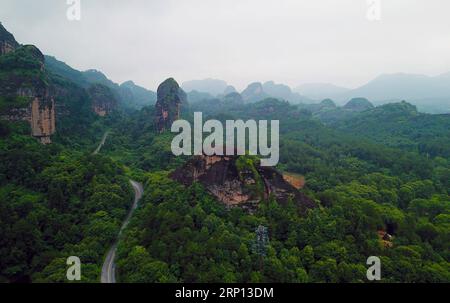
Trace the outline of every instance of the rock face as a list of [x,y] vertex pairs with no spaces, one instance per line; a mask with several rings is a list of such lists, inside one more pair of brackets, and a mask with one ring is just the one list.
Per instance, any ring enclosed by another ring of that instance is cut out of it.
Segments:
[[32,136],[37,137],[44,144],[51,144],[51,135],[55,133],[56,129],[55,120],[55,104],[52,98],[43,101],[36,97],[31,104],[31,112],[30,121],[32,132]]
[[[2,118],[12,121],[17,121],[24,120],[29,122],[31,127],[31,135],[39,139],[44,144],[52,143],[50,137],[56,131],[55,122],[55,103],[48,82],[47,76],[44,70],[44,56],[36,47],[29,45],[23,46],[19,46],[12,36],[1,25],[0,30],[0,43],[1,51],[0,69],[2,72],[2,76],[0,80],[0,96],[2,100],[1,114]],[[20,60],[25,57],[27,60]]]
[[266,200],[271,196],[275,198],[277,202],[286,205],[290,199],[297,205],[300,213],[304,213],[307,209],[317,207],[316,203],[297,190],[292,185],[285,181],[282,175],[276,169],[269,167],[260,167],[259,161],[248,157],[228,156],[195,156],[181,168],[173,172],[170,177],[175,180],[187,186],[195,182],[199,182],[213,195],[220,201],[230,207],[239,206],[252,212],[256,210],[257,206],[261,201]]
[[13,51],[19,47],[19,45],[14,38],[13,35],[6,30],[0,22],[0,56],[8,53]]
[[156,130],[160,133],[171,129],[172,123],[180,118],[180,111],[182,104],[187,104],[187,97],[185,92],[180,88],[178,84],[173,78],[169,78],[162,83],[158,88],[157,93],[157,101],[155,106],[156,112]]
[[328,108],[335,109],[337,107],[335,103],[332,99],[327,98],[327,99],[322,100],[320,104],[322,108]]
[[43,97],[32,94],[31,95],[25,95],[27,99],[31,99],[32,100],[29,106],[20,108],[13,108],[2,114],[1,118],[10,121],[27,121],[30,123],[31,131],[31,135],[39,139],[42,144],[51,144],[51,136],[56,132],[55,105],[54,98],[47,96]]
[[116,108],[118,103],[112,92],[109,88],[104,85],[100,84],[94,84],[88,88],[88,93],[92,101],[92,110],[98,115],[102,117],[106,116],[112,112]]

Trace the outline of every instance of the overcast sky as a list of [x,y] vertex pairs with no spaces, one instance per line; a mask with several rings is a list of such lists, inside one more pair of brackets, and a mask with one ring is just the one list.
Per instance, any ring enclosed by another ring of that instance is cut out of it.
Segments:
[[381,0],[381,21],[370,21],[366,18],[368,7],[366,0],[149,0],[81,0],[81,21],[68,21],[66,14],[68,6],[65,0],[0,0],[0,21],[22,44],[34,44],[46,54],[53,55],[77,69],[99,69],[116,82],[131,80],[145,87],[155,89],[161,81],[168,77],[174,77],[180,84],[187,80],[209,78],[222,79],[242,90],[249,82],[272,80],[292,86],[312,82],[327,82],[352,88],[363,84],[380,74],[400,72],[434,75],[450,71],[450,0]]

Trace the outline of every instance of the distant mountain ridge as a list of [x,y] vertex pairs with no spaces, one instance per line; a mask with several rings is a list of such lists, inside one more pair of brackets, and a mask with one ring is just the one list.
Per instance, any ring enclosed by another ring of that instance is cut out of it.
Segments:
[[[288,85],[276,83],[273,81],[268,81],[266,82],[252,82],[240,93],[245,103],[252,103],[261,101],[267,98],[275,98],[288,101],[292,103],[312,103],[315,101],[293,91]],[[221,98],[231,93],[235,93],[238,91],[232,86],[227,84],[227,81],[209,78],[208,79],[187,81],[182,84],[183,90],[187,92],[190,100],[194,103],[200,101],[204,101],[208,99]]]
[[375,100],[404,99],[442,98],[450,97],[450,73],[432,77],[416,74],[397,73],[395,74],[387,74],[381,75],[373,80],[362,86],[341,95],[344,98],[351,96],[363,96],[370,99]]
[[333,85],[321,84],[313,84],[300,86],[295,89],[308,97],[314,99],[320,97],[319,99],[330,98],[334,100],[339,104],[344,104],[349,100],[353,98],[362,97],[366,98],[378,105],[405,100],[412,103],[418,107],[419,111],[434,113],[450,113],[450,72],[432,77],[424,75],[403,73],[387,74],[381,75],[366,84],[354,89],[349,89],[339,88]]
[[298,93],[292,91],[290,87],[286,85],[282,84],[275,83],[274,81],[268,81],[264,83],[258,82],[254,82],[248,85],[246,89],[241,93],[243,100],[247,103],[252,103],[261,101],[267,98],[274,98],[282,100],[288,101],[293,104],[306,103],[313,103],[314,101]]
[[334,127],[347,133],[369,138],[375,141],[389,146],[426,153],[431,156],[450,156],[450,114],[435,115],[420,113],[414,105],[404,102],[385,104],[365,111],[334,124]]

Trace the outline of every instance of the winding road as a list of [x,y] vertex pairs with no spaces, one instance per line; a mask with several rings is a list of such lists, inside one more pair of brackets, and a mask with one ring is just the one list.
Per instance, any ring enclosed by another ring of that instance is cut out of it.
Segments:
[[120,236],[123,230],[125,229],[129,222],[135,209],[137,208],[139,200],[142,198],[143,193],[143,189],[142,184],[132,180],[130,180],[131,185],[132,185],[135,192],[134,202],[132,207],[121,227],[119,234],[117,239],[108,252],[102,267],[101,279],[101,283],[116,283],[115,274],[115,259],[117,248],[117,243]]
[[[116,283],[115,274],[115,260],[117,248],[118,241],[122,232],[128,224],[132,216],[134,211],[137,207],[139,202],[142,197],[143,193],[143,188],[142,184],[133,180],[129,180],[134,190],[134,200],[133,204],[122,225],[117,238],[113,245],[110,248],[108,252],[102,267],[101,278],[101,283]],[[103,146],[110,132],[106,132],[103,137],[99,145],[95,151],[94,150],[94,154],[98,154]]]
[[103,136],[101,141],[97,148],[94,152],[93,154],[95,155],[98,154],[105,143],[106,140],[109,134],[109,131],[107,131]]

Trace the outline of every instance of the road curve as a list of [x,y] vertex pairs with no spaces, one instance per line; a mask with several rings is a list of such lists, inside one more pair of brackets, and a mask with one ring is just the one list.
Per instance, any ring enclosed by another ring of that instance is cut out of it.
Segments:
[[[133,204],[122,225],[117,238],[109,250],[106,257],[102,267],[101,278],[101,283],[116,283],[115,274],[115,259],[117,247],[118,240],[123,230],[125,229],[129,222],[135,209],[137,208],[139,202],[142,197],[143,193],[143,187],[141,183],[131,180],[130,181],[135,193]],[[93,154],[98,154],[103,146],[109,134],[108,130],[103,136],[101,141],[99,145]]]
[[134,202],[126,218],[121,227],[118,237],[114,243],[109,250],[106,257],[102,267],[101,278],[101,283],[116,283],[115,274],[115,260],[118,240],[123,230],[125,229],[129,222],[135,209],[137,208],[139,202],[142,197],[143,193],[143,185],[133,180],[129,180],[135,192]]
[[101,141],[99,145],[96,150],[95,150],[93,154],[95,155],[98,154],[105,143],[106,140],[109,134],[109,131],[107,131],[103,136]]

